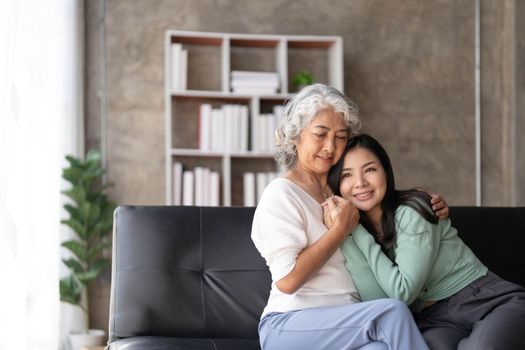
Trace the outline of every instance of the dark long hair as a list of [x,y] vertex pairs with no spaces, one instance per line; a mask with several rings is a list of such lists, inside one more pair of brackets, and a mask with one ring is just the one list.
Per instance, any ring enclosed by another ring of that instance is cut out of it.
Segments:
[[386,190],[385,195],[381,203],[382,213],[381,222],[383,233],[376,232],[371,224],[367,220],[365,215],[361,215],[361,222],[368,231],[373,234],[377,243],[381,245],[383,251],[387,252],[394,244],[396,240],[395,210],[401,205],[405,205],[417,211],[424,219],[433,224],[437,224],[438,220],[432,211],[430,202],[431,198],[428,193],[416,189],[404,190],[396,190],[393,171],[389,157],[385,150],[378,141],[371,136],[366,134],[359,134],[350,139],[340,159],[331,169],[328,176],[328,182],[334,194],[341,195],[339,188],[341,181],[341,175],[346,154],[352,149],[363,148],[369,151],[377,157],[381,164],[384,170],[386,178]]

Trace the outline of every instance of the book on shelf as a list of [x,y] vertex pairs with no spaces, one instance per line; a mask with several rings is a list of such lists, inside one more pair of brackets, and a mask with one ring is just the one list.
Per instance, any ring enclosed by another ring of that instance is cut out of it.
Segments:
[[226,128],[225,127],[225,119],[223,111],[220,109],[216,109],[212,109],[211,122],[212,129],[211,132],[211,150],[216,151],[224,151],[224,136]]
[[243,175],[243,184],[244,202],[244,206],[255,206],[260,200],[265,188],[266,188],[271,181],[278,177],[278,172],[245,172]]
[[220,176],[218,172],[205,167],[198,166],[191,170],[183,170],[183,164],[177,161],[173,165],[173,205],[220,206]]
[[234,93],[245,94],[276,94],[279,89],[279,77],[277,73],[273,72],[237,71],[231,71],[231,88]]
[[199,110],[199,133],[198,137],[199,141],[199,149],[204,151],[208,151],[212,149],[211,141],[212,141],[212,107],[210,104],[201,104]]
[[188,51],[184,49],[181,43],[171,43],[171,88],[175,91],[186,90],[187,86],[187,73],[188,55]]
[[259,115],[256,119],[252,128],[252,148],[254,151],[267,152],[271,152],[274,150],[275,136],[275,131],[277,127],[278,121],[282,115],[283,111],[283,106],[278,105],[274,106],[273,113],[264,113]]
[[249,120],[249,114],[248,107],[244,105],[241,105],[240,108],[241,119],[240,128],[240,150],[243,151],[247,151],[248,149],[248,142]]
[[186,49],[182,49],[181,55],[180,74],[180,90],[186,90],[187,88],[187,76],[188,56],[188,52]]
[[257,204],[260,200],[263,192],[268,183],[268,176],[266,172],[257,172],[256,175],[256,192]]
[[255,200],[256,196],[255,191],[255,173],[251,172],[245,172],[243,175],[243,192],[244,206],[255,206]]
[[182,174],[183,170],[182,163],[176,161],[173,165],[173,204],[176,205],[181,205],[182,203]]
[[199,127],[198,129],[199,149],[205,151],[216,151],[220,152],[227,151],[248,151],[248,138],[249,118],[248,107],[244,105],[225,104],[218,108],[213,108],[208,104],[202,104],[199,109]]
[[237,123],[237,117],[235,107],[236,106],[232,105],[226,104],[222,106],[222,112],[224,116],[224,124],[225,122],[223,133],[224,131],[224,150],[229,151],[236,150],[236,141],[239,139],[236,137],[237,133],[237,129],[239,129],[239,123]]
[[205,202],[205,185],[206,181],[204,172],[204,168],[199,166],[194,168],[194,179],[195,179],[194,183],[195,205],[199,206],[203,206]]
[[192,206],[194,203],[194,175],[193,171],[189,170],[185,170],[183,171],[182,194],[183,194],[182,199],[182,205],[188,206]]
[[220,181],[219,183],[220,178],[219,173],[216,171],[210,171],[210,192],[209,205],[212,206],[219,206],[220,204]]

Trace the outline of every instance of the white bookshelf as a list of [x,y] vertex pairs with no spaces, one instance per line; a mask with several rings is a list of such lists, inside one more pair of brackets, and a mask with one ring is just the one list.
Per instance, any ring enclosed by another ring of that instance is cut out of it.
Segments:
[[[237,198],[242,198],[242,193],[231,193],[239,191],[238,181],[242,182],[243,163],[250,172],[260,164],[267,168],[269,163],[275,172],[277,166],[273,161],[273,154],[269,151],[253,151],[253,137],[257,127],[257,119],[262,113],[276,105],[282,105],[294,92],[290,82],[296,72],[306,70],[312,73],[316,82],[325,83],[344,91],[343,57],[342,38],[337,36],[261,35],[168,30],[165,35],[165,171],[166,204],[173,205],[173,163],[180,162],[189,170],[198,165],[207,164],[220,173],[220,206],[242,205]],[[237,104],[249,107],[249,149],[245,151],[204,151],[199,149],[198,140],[199,106],[203,103],[208,103],[216,107],[226,104]],[[279,79],[278,92],[269,94],[245,93],[239,94],[231,91],[230,73],[234,70],[276,72]],[[187,69],[186,88],[173,89],[172,76],[172,43],[187,51]],[[207,65],[199,66],[203,58],[213,62],[212,66]]]

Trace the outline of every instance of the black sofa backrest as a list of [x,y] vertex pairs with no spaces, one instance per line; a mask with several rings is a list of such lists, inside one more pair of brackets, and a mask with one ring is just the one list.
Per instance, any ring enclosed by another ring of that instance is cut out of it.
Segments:
[[250,234],[254,208],[170,207],[166,206],[136,207],[117,207],[114,224],[111,304],[110,308],[109,341],[140,335],[181,337],[257,338],[257,326],[261,312],[267,301],[271,280],[267,266],[251,241]]
[[[239,338],[257,338],[257,326],[261,312],[267,301],[271,280],[267,267],[250,239],[251,226],[254,208],[230,207],[226,208],[157,206],[127,206],[118,208],[115,213],[113,244],[112,279],[109,333],[109,343],[121,338],[137,336],[147,336]],[[525,208],[499,208],[453,207],[450,212],[450,216],[460,235],[482,261],[494,272],[514,282],[525,285],[525,255],[523,251],[525,244]]]
[[493,272],[503,278],[518,284],[525,286],[525,207],[458,207],[450,207],[450,217],[452,224],[458,231],[459,235],[485,265]]

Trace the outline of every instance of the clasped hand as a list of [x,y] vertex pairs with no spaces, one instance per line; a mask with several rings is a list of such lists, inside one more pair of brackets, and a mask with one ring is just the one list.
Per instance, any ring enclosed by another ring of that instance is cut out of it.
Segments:
[[359,212],[355,206],[350,203],[350,201],[339,196],[333,195],[335,196],[330,197],[322,204],[325,224],[329,229],[333,227],[340,227],[346,235],[352,232],[359,222]]

